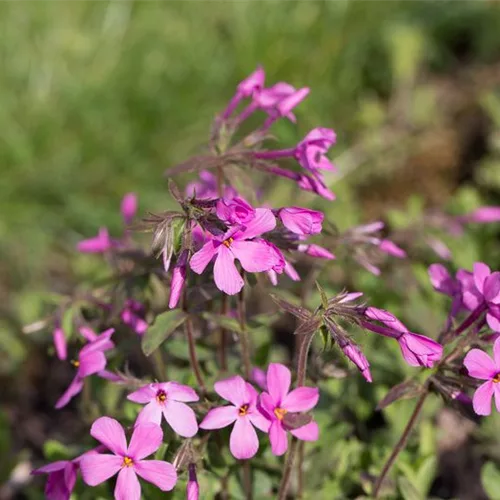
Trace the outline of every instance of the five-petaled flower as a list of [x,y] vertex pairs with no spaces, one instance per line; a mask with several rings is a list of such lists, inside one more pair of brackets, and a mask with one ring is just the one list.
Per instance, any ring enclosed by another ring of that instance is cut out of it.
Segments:
[[127,399],[134,402],[146,405],[139,414],[136,423],[138,425],[149,422],[159,425],[163,415],[168,423],[177,434],[183,437],[192,437],[197,433],[198,427],[194,411],[184,403],[198,401],[199,397],[191,387],[174,382],[167,382],[163,383],[151,383],[128,395]]
[[475,412],[479,415],[489,415],[491,412],[491,401],[494,394],[495,400],[496,408],[500,413],[500,337],[494,342],[493,353],[493,359],[483,351],[479,349],[473,349],[469,351],[464,359],[464,364],[468,371],[468,373],[471,377],[485,381],[475,392],[473,398],[473,407]]
[[260,394],[259,407],[263,414],[270,421],[269,435],[272,451],[277,456],[283,455],[286,451],[288,446],[287,431],[300,440],[314,441],[318,439],[319,432],[317,423],[313,421],[297,428],[289,428],[285,420],[288,413],[308,412],[317,404],[319,397],[319,392],[317,388],[309,387],[299,387],[289,392],[291,381],[291,373],[287,367],[278,363],[271,363],[268,368],[266,378],[267,392]]
[[163,433],[159,425],[150,423],[136,425],[128,446],[123,428],[117,420],[107,417],[101,417],[94,422],[91,428],[90,434],[104,445],[113,454],[93,454],[84,456],[79,463],[83,479],[89,486],[95,486],[107,480],[118,473],[118,477],[114,493],[116,500],[139,500],[141,496],[141,488],[137,475],[164,491],[171,491],[177,482],[177,474],[173,465],[164,461],[144,459],[156,451],[162,443]]
[[234,423],[230,438],[230,451],[236,459],[249,459],[255,455],[259,446],[258,438],[254,426],[265,433],[269,431],[270,423],[257,408],[258,393],[252,385],[248,383],[240,376],[235,376],[215,383],[214,388],[217,394],[231,403],[231,405],[219,407],[210,410],[201,423],[200,428],[209,430],[222,428]]

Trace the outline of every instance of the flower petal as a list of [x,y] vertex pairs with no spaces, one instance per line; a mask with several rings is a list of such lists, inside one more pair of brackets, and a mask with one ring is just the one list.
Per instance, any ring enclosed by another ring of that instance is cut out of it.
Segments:
[[491,357],[484,352],[478,349],[471,349],[464,358],[464,364],[468,371],[469,376],[474,378],[486,380],[492,378],[496,375],[497,369]]
[[135,471],[133,467],[123,467],[119,474],[114,492],[115,500],[140,500],[141,496],[141,487]]
[[227,426],[234,422],[238,417],[238,409],[234,406],[225,406],[211,409],[200,424],[200,428],[208,430],[219,429]]
[[288,447],[288,439],[286,433],[281,424],[280,420],[276,420],[272,422],[269,432],[269,438],[271,443],[272,453],[277,456],[283,455],[286,451]]
[[53,332],[53,340],[56,351],[57,357],[61,360],[65,360],[67,357],[67,344],[64,332],[60,327],[56,327]]
[[71,463],[70,461],[64,460],[60,460],[62,461],[57,461],[46,465],[32,471],[31,474],[35,475],[42,474],[47,474],[51,473],[65,469],[67,465]]
[[239,417],[236,421],[230,436],[230,450],[233,456],[238,459],[248,459],[254,456],[258,450],[259,444],[258,438],[254,428],[247,417]]
[[162,416],[162,408],[160,404],[155,399],[149,402],[140,412],[136,420],[135,425],[150,423],[160,425]]
[[148,384],[133,392],[128,395],[127,399],[136,403],[144,404],[149,402],[156,397],[156,392],[153,386],[155,384]]
[[271,423],[259,410],[255,409],[255,410],[248,414],[248,417],[253,426],[254,426],[263,432],[268,433]]
[[66,390],[56,403],[55,408],[60,409],[68,404],[71,399],[82,390],[83,386],[83,380],[77,376],[75,377]]
[[487,302],[491,302],[496,303],[500,299],[499,294],[500,296],[500,272],[494,272],[489,276],[485,279],[484,283],[483,288],[484,297]]
[[486,315],[486,318],[488,325],[495,333],[500,332],[500,313],[494,313],[491,307],[490,309]]
[[285,398],[289,390],[291,381],[291,374],[289,369],[285,365],[277,363],[271,363],[268,368],[267,375],[267,383],[268,391],[277,407],[279,406]]
[[83,457],[80,462],[80,470],[85,483],[91,486],[95,486],[105,481],[117,473],[120,469],[123,463],[123,458],[117,455],[101,454],[90,454]]
[[478,290],[482,293],[484,293],[484,283],[486,279],[491,273],[490,268],[485,264],[481,262],[478,262],[473,264],[473,276],[475,285]]
[[152,423],[143,423],[135,426],[127,452],[127,455],[135,461],[141,460],[155,452],[159,448],[162,443],[163,437],[163,432],[160,426]]
[[241,376],[237,375],[220,381],[215,382],[214,387],[215,392],[224,399],[230,402],[234,405],[238,407],[244,404],[248,404],[250,397],[246,382]]
[[319,397],[319,392],[318,388],[308,387],[300,387],[287,394],[281,404],[283,408],[291,412],[305,412],[311,410],[318,403]]
[[491,401],[493,394],[493,381],[487,381],[480,386],[475,392],[473,398],[473,407],[476,414],[485,416],[491,414]]
[[265,243],[257,241],[234,241],[231,245],[231,251],[240,262],[243,268],[248,272],[263,272],[271,269],[276,265],[277,261],[275,252]]
[[198,432],[198,425],[194,411],[187,405],[181,402],[167,400],[167,401],[163,409],[163,414],[167,422],[177,434],[183,437],[192,437]]
[[218,249],[217,257],[214,266],[214,280],[217,287],[222,291],[229,295],[234,295],[240,291],[244,284],[244,282],[239,273],[234,263],[235,256],[226,246],[222,245]]
[[264,392],[260,396],[259,401],[258,408],[265,417],[270,420],[274,420],[277,418],[274,413],[274,409],[276,408],[276,404],[271,396],[268,393]]
[[497,383],[495,383],[493,387],[494,390],[495,404],[497,411],[500,412],[500,385]]
[[163,491],[169,491],[173,489],[177,481],[177,473],[175,467],[168,462],[156,460],[142,460],[134,463],[134,468],[136,472],[140,477],[156,486]]
[[500,336],[495,340],[493,348],[493,358],[495,362],[496,367],[500,372]]
[[276,227],[276,219],[274,215],[270,209],[262,208],[257,208],[255,211],[255,216],[253,220],[246,225],[245,229],[238,235],[238,239],[250,239],[272,230]]
[[114,453],[118,455],[125,456],[127,451],[127,445],[124,430],[120,423],[115,419],[105,416],[97,419],[93,424],[90,431],[91,436],[103,444],[107,448]]
[[214,240],[209,240],[204,244],[202,248],[191,257],[190,262],[190,266],[193,271],[198,274],[202,274],[205,269],[216,253],[217,249],[214,244]]
[[186,385],[181,384],[176,382],[168,382],[163,384],[158,384],[159,388],[164,390],[168,395],[168,399],[181,402],[192,402],[199,401],[199,397],[194,389]]
[[318,440],[319,436],[319,429],[318,424],[314,421],[312,421],[304,426],[297,428],[299,429],[290,430],[290,433],[297,438],[304,441],[314,441]]
[[99,351],[89,351],[91,352],[81,353],[79,357],[78,377],[83,378],[89,376],[98,372],[102,370],[106,367],[106,358],[103,352]]

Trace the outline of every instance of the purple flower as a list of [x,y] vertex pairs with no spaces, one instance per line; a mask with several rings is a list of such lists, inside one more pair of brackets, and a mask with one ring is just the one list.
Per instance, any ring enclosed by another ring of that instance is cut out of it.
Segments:
[[293,98],[296,106],[307,94],[309,89],[302,89],[298,91],[291,85],[285,82],[279,82],[268,88],[264,88],[254,96],[254,102],[256,106],[264,110],[271,116],[279,115],[284,112],[284,116],[294,123],[296,122],[296,117],[291,111],[290,102],[285,102],[286,106],[282,106],[281,113],[277,111],[278,106],[283,100],[294,96]]
[[230,450],[233,456],[238,459],[248,459],[256,455],[259,445],[258,438],[254,427],[264,432],[268,432],[270,424],[256,407],[258,394],[254,387],[238,375],[215,383],[214,388],[217,394],[232,404],[216,408],[209,411],[201,423],[200,428],[208,430],[219,429],[234,423],[230,438]]
[[272,230],[276,224],[275,218],[270,209],[256,209],[255,218],[242,229],[238,227],[231,228],[224,236],[214,238],[206,242],[200,250],[194,254],[190,260],[190,267],[197,274],[201,275],[214,256],[215,257],[214,272],[215,285],[222,291],[229,295],[233,295],[239,292],[243,286],[244,282],[235,265],[234,260],[238,259],[246,272],[262,272],[273,268],[276,263],[276,256],[269,246],[260,241],[250,241],[255,237]]
[[395,257],[400,258],[406,258],[407,255],[405,251],[398,246],[393,242],[387,239],[383,239],[378,246],[378,247],[382,252]]
[[197,480],[196,471],[196,466],[191,463],[188,467],[188,480],[186,494],[186,500],[199,500],[199,485]]
[[114,347],[114,345],[110,339],[115,329],[109,329],[104,332],[86,345],[80,351],[77,360],[71,362],[77,369],[77,373],[67,389],[56,403],[55,408],[59,409],[67,405],[72,398],[82,390],[84,379],[90,375],[99,373],[105,369],[107,361],[104,352]]
[[335,170],[334,166],[326,156],[327,151],[336,142],[336,134],[332,129],[322,128],[315,128],[308,133],[303,140],[299,143],[295,149],[295,157],[301,166],[315,175],[319,170]]
[[[237,107],[243,99],[257,96],[263,87],[265,79],[265,73],[262,67],[258,66],[256,70],[245,79],[238,84],[236,93],[228,104],[222,115],[222,119],[227,119]],[[239,117],[237,121],[241,121],[241,117]],[[251,113],[247,111],[247,116]],[[256,104],[252,107],[255,108]]]
[[268,368],[266,380],[268,392],[262,393],[260,397],[260,410],[270,422],[269,435],[273,454],[279,456],[284,454],[288,448],[287,430],[298,439],[308,441],[314,441],[318,439],[319,432],[317,423],[312,421],[305,425],[294,429],[288,429],[285,419],[288,413],[306,412],[312,409],[317,404],[319,397],[319,392],[317,388],[307,387],[299,387],[289,392],[291,380],[290,370],[284,365],[277,363],[271,363]]
[[41,467],[32,471],[32,475],[48,474],[48,477],[45,488],[45,498],[49,500],[69,500],[77,479],[78,464],[73,461],[62,460],[54,462]]
[[369,306],[364,313],[365,317],[383,323],[385,327],[380,326],[369,322],[363,321],[361,323],[363,327],[369,330],[382,335],[394,338],[398,341],[402,354],[406,362],[412,366],[423,366],[429,368],[442,358],[443,347],[439,343],[429,338],[422,335],[410,332],[404,324],[388,311]]
[[135,425],[151,422],[158,425],[161,424],[162,416],[177,434],[183,437],[192,437],[197,433],[198,427],[194,411],[184,403],[198,401],[199,397],[191,387],[174,382],[167,382],[165,383],[151,383],[128,395],[127,399],[134,402],[146,405],[139,414]]
[[355,344],[349,343],[342,347],[342,350],[345,356],[353,362],[357,367],[363,376],[368,382],[372,383],[372,378],[369,367],[369,363],[367,359],[359,348]]
[[97,236],[92,238],[87,239],[80,241],[77,245],[77,250],[82,253],[104,253],[108,251],[113,248],[114,244],[110,238],[107,228],[101,228]]
[[216,206],[216,213],[218,218],[229,225],[240,224],[248,224],[255,216],[255,209],[244,200],[241,198],[236,197],[228,200],[223,198],[219,199]]
[[186,279],[186,271],[187,263],[189,252],[185,248],[181,253],[173,269],[172,275],[170,296],[169,301],[169,308],[172,309],[176,307],[180,299],[181,295]]
[[118,476],[114,493],[116,500],[141,500],[141,488],[137,475],[156,486],[163,491],[169,491],[173,489],[177,481],[177,474],[173,465],[167,462],[156,460],[143,460],[154,452],[162,445],[163,433],[160,426],[150,423],[137,425],[134,429],[129,445],[127,446],[124,430],[117,420],[107,417],[101,417],[94,422],[91,428],[90,434],[114,454],[94,454],[83,457],[80,463],[81,472],[84,482],[91,486],[95,486],[107,480],[118,473]]
[[489,415],[491,412],[491,401],[494,394],[495,398],[496,409],[500,412],[500,337],[494,343],[493,353],[494,357],[493,359],[483,351],[478,349],[473,349],[469,351],[464,359],[464,364],[468,371],[469,376],[478,379],[486,381],[475,391],[473,398],[473,407],[475,412],[479,415]]
[[132,221],[137,211],[137,207],[138,203],[137,201],[137,197],[135,193],[127,193],[123,198],[121,204],[121,210],[122,216],[124,220],[125,225],[129,225]]
[[474,264],[473,271],[474,284],[481,297],[484,304],[488,311],[486,317],[489,327],[495,332],[500,332],[500,272],[491,272],[490,268],[485,264],[480,262]]
[[135,300],[131,299],[127,299],[125,303],[124,307],[121,313],[121,318],[123,323],[127,325],[139,335],[142,335],[148,328],[148,323],[144,320],[145,313],[145,309],[143,304]]
[[301,235],[309,235],[321,233],[324,216],[322,212],[299,207],[286,207],[288,208],[283,208],[278,211],[278,215],[285,227],[293,233]]
[[330,252],[326,249],[318,245],[314,244],[300,244],[298,247],[298,251],[310,256],[313,257],[325,259],[336,259],[335,255]]
[[60,360],[65,360],[67,357],[67,344],[64,332],[60,326],[56,326],[53,332],[53,342],[56,350],[57,356]]

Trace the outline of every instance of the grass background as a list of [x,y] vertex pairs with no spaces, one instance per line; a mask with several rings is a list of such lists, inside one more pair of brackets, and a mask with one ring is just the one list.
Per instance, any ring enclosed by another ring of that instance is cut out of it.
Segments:
[[[292,145],[313,126],[334,127],[339,139],[331,155],[338,165],[341,175],[328,179],[339,199],[334,203],[312,202],[341,226],[378,217],[389,209],[409,210],[413,217],[425,206],[447,206],[458,213],[485,203],[500,203],[500,45],[499,40],[500,10],[498,2],[361,2],[272,1],[221,2],[8,2],[0,3],[0,370],[5,385],[20,375],[34,342],[21,336],[19,327],[43,314],[43,293],[69,285],[74,244],[83,236],[92,236],[100,225],[119,231],[118,203],[125,192],[138,192],[141,212],[163,210],[171,204],[162,173],[169,166],[198,151],[208,134],[211,120],[233,94],[235,84],[261,63],[266,69],[268,82],[285,80],[297,86],[311,86],[311,94],[298,110],[298,125],[280,124],[275,131],[282,144]],[[489,228],[473,232],[464,245],[451,243],[458,265],[470,266],[477,257],[499,264],[498,231]],[[397,296],[390,295],[375,299],[416,317]],[[272,186],[272,200],[288,199],[292,191],[286,183]],[[363,453],[358,442],[345,445],[361,469]],[[376,294],[378,281],[364,274],[359,283]],[[435,452],[418,450],[408,459],[424,461]],[[328,486],[342,496],[343,481]],[[398,425],[391,421],[385,436],[393,434]],[[491,437],[493,430],[485,426],[477,431]],[[370,411],[360,407],[351,410],[359,415]],[[25,448],[17,442],[16,452]]]

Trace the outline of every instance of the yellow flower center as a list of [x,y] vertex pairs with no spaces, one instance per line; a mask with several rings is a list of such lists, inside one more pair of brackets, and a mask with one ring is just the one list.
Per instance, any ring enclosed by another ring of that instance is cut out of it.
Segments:
[[495,383],[500,383],[500,373],[497,373],[493,379],[491,380]]
[[239,408],[239,416],[243,416],[247,415],[249,407],[249,405],[247,404],[243,405]]
[[165,402],[167,398],[167,394],[163,390],[159,390],[161,391],[158,391],[156,398],[159,403],[161,403]]
[[228,249],[234,240],[232,237],[229,238],[227,240],[223,241],[223,245],[227,247]]
[[125,456],[123,460],[122,467],[131,467],[133,464],[133,460],[129,457]]
[[80,366],[80,362],[77,360],[72,360],[71,363],[73,366],[78,368]]
[[274,411],[275,416],[280,420],[283,420],[284,417],[288,411],[286,409],[282,408],[275,408]]

